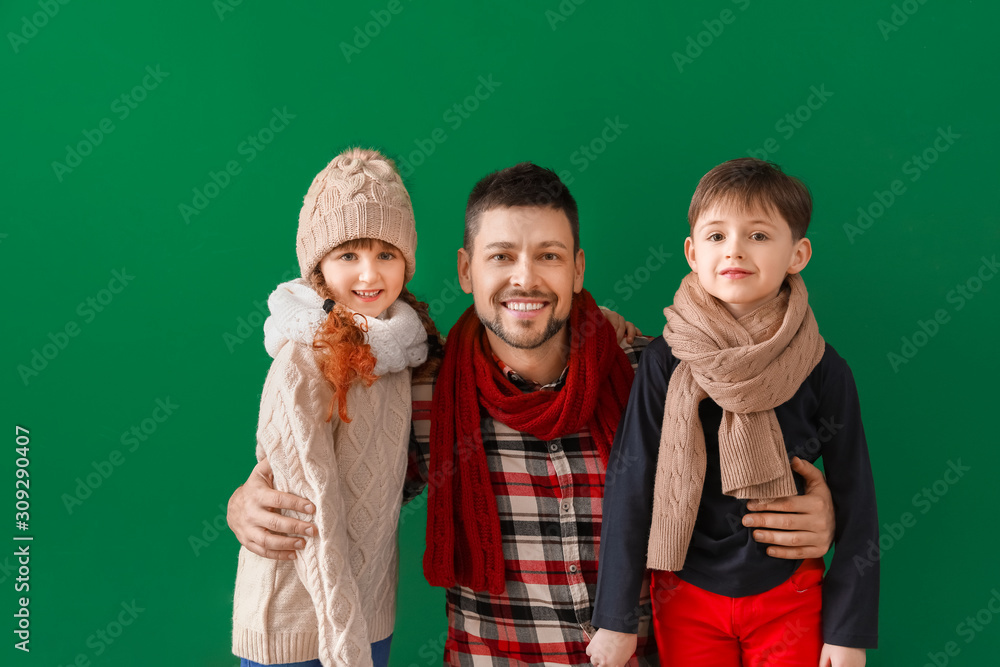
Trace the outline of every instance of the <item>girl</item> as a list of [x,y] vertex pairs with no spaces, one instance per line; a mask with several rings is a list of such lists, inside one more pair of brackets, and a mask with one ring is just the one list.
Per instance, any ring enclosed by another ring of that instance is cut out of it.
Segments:
[[398,550],[396,535],[411,424],[411,368],[426,374],[437,359],[428,360],[428,337],[433,346],[438,335],[424,305],[404,288],[414,272],[416,233],[410,199],[392,162],[373,150],[349,149],[335,158],[314,179],[303,201],[297,237],[297,255],[303,279],[281,285],[268,299],[272,314],[265,326],[265,346],[274,358],[263,389],[257,437],[257,458],[269,458],[276,487],[315,500],[317,533],[294,561],[273,561],[240,549],[234,606],[233,652],[243,658],[241,665],[386,666],[395,613]]

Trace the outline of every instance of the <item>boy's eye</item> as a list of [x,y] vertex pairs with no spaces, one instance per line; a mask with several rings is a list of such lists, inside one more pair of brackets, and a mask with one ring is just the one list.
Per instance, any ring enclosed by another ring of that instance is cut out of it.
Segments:
[[341,261],[342,260],[351,261],[355,259],[356,259],[356,255],[354,253],[348,252],[340,256]]
[[723,239],[723,235],[718,232],[716,232],[709,235],[708,240],[713,241],[720,241]]
[[392,252],[386,251],[383,252],[379,254],[379,259],[384,260],[391,260],[395,258],[395,256]]
[[751,235],[752,240],[759,241],[763,241],[767,239],[767,235],[761,232],[757,232]]

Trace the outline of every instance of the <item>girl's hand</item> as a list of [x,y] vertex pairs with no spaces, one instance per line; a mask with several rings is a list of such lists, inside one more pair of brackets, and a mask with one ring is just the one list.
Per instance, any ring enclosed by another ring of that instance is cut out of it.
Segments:
[[600,309],[605,316],[615,329],[619,344],[623,341],[629,344],[633,342],[636,335],[642,335],[641,333],[633,323],[625,320],[623,316],[616,312],[601,306]]
[[597,667],[622,667],[634,655],[637,645],[637,634],[632,634],[615,632],[605,629],[599,629],[587,647],[587,653],[591,658],[591,664]]
[[821,655],[819,667],[864,667],[866,663],[866,649],[837,646],[829,644],[824,644]]

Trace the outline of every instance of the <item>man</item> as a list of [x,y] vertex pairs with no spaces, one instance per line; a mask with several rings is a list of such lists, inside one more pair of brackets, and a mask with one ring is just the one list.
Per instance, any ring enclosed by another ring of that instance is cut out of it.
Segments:
[[[427,551],[423,567],[430,583],[447,587],[449,634],[444,661],[454,665],[533,664],[589,664],[586,650],[596,582],[603,485],[611,439],[626,401],[633,370],[648,339],[638,339],[624,350],[616,345],[613,331],[583,287],[585,257],[580,248],[576,202],[554,172],[525,163],[486,176],[474,188],[467,205],[465,243],[458,253],[459,282],[465,292],[473,295],[474,304],[452,329],[434,393],[431,424],[426,409],[431,385],[414,386],[414,438],[408,497],[429,483]],[[271,489],[264,461],[230,500],[229,523],[239,539],[251,551],[272,558],[290,558],[314,529],[310,524],[268,510],[313,511],[308,501]],[[832,502],[820,472],[798,461],[794,469],[807,479],[807,494],[755,508],[789,513],[747,514],[743,524],[778,530],[755,531],[754,538],[774,545],[767,552],[782,559],[823,556],[833,539]],[[650,638],[648,592],[635,608],[640,627],[637,664],[657,664],[655,648]]]

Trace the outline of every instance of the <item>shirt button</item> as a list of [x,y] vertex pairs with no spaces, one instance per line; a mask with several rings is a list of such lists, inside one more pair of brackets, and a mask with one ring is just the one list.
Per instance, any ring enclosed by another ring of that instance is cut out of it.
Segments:
[[559,446],[557,442],[553,442],[549,444],[549,448],[551,452],[556,452],[559,450]]
[[578,569],[576,565],[571,565],[569,568],[570,573],[576,573]]
[[570,503],[567,501],[562,503],[562,509],[567,512],[570,511],[570,507],[571,507]]

